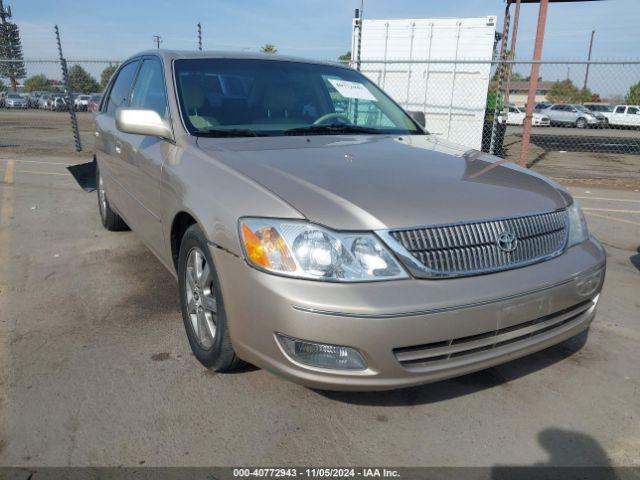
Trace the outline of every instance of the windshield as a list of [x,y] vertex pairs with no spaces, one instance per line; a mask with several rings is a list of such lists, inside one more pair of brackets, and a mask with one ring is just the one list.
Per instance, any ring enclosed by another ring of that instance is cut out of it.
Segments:
[[177,91],[184,123],[191,134],[213,136],[270,136],[294,134],[318,135],[332,133],[415,134],[422,133],[404,111],[363,75],[353,70],[336,66],[294,62],[250,59],[181,59],[174,62]]
[[583,112],[590,113],[590,112],[587,108],[582,105],[574,105],[574,107],[578,110]]
[[22,97],[18,94],[8,94],[7,97],[13,99],[21,99]]

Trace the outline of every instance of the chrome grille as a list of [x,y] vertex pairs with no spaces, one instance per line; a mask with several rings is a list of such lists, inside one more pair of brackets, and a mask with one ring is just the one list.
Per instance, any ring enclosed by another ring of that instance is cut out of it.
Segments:
[[481,353],[493,350],[495,354],[502,353],[501,348],[522,341],[530,341],[545,334],[571,328],[585,320],[585,315],[591,312],[594,305],[593,301],[587,300],[578,304],[554,313],[520,324],[470,336],[450,339],[427,344],[396,348],[393,351],[397,361],[404,367],[408,369],[419,369],[445,367],[450,361],[459,357],[471,358]]
[[[509,269],[533,263],[560,254],[563,250],[566,243],[568,231],[566,210],[560,210],[547,213],[504,219],[389,231],[389,235],[410,253],[413,258],[432,276],[463,276]],[[499,236],[506,231],[516,235],[517,241],[514,251],[509,252],[500,248],[497,241]]]

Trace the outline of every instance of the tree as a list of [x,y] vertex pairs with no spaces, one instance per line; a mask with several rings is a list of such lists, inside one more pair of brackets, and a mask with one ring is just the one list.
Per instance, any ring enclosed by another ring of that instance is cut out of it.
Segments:
[[278,51],[276,47],[272,44],[264,44],[260,49],[261,52],[264,53],[274,54]]
[[69,69],[69,87],[72,92],[89,93],[99,91],[100,86],[96,80],[80,65],[75,65]]
[[51,87],[50,86],[49,79],[43,74],[37,74],[39,75],[34,75],[28,78],[24,81],[24,92],[41,91],[49,91]]
[[2,92],[6,92],[8,89],[6,85],[5,85],[1,79],[0,80],[0,93]]
[[344,54],[339,56],[338,59],[339,61],[344,63],[352,61],[351,60],[351,51],[348,51],[348,52]]
[[5,77],[9,79],[13,92],[17,91],[18,80],[26,77],[26,71],[23,59],[22,49],[18,26],[11,22],[0,23],[0,58],[14,60],[14,62],[0,63],[0,77]]
[[629,91],[625,98],[625,103],[632,105],[640,105],[640,81],[630,87]]
[[581,103],[590,101],[592,97],[592,93],[588,88],[580,89],[576,86],[573,83],[570,79],[559,81],[553,83],[546,98],[551,102],[556,103]]
[[115,72],[117,68],[117,65],[113,64],[109,64],[101,73],[100,78],[100,85],[103,91],[105,89],[109,81]]

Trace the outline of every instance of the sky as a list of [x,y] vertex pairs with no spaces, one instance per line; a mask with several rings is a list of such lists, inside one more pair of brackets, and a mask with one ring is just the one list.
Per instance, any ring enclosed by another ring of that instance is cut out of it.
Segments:
[[[121,60],[139,51],[154,47],[152,35],[161,35],[163,48],[196,49],[196,23],[202,23],[204,48],[214,50],[256,51],[265,43],[275,44],[279,53],[321,59],[335,59],[350,49],[351,25],[354,9],[360,5],[360,0],[187,0],[179,2],[171,0],[83,0],[5,0],[5,5],[11,5],[15,21],[20,27],[25,59],[52,59],[58,57],[52,25],[59,24],[65,56],[70,59],[98,59]],[[640,0],[603,0],[605,1],[550,5],[543,57],[549,59],[586,59],[590,31],[596,29],[593,59],[621,59],[640,58]],[[501,26],[505,0],[365,0],[365,18],[435,18],[497,15]],[[520,59],[531,58],[537,17],[538,5],[523,5],[516,52]],[[566,67],[561,71],[548,72],[547,76],[567,76]],[[579,76],[579,67],[575,67],[568,75]]]

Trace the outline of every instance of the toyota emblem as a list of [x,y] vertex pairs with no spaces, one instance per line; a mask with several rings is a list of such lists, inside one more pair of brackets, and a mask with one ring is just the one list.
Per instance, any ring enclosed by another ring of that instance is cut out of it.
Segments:
[[499,249],[507,253],[512,252],[516,249],[517,245],[517,238],[515,234],[509,231],[505,231],[498,236],[496,240],[496,244]]

